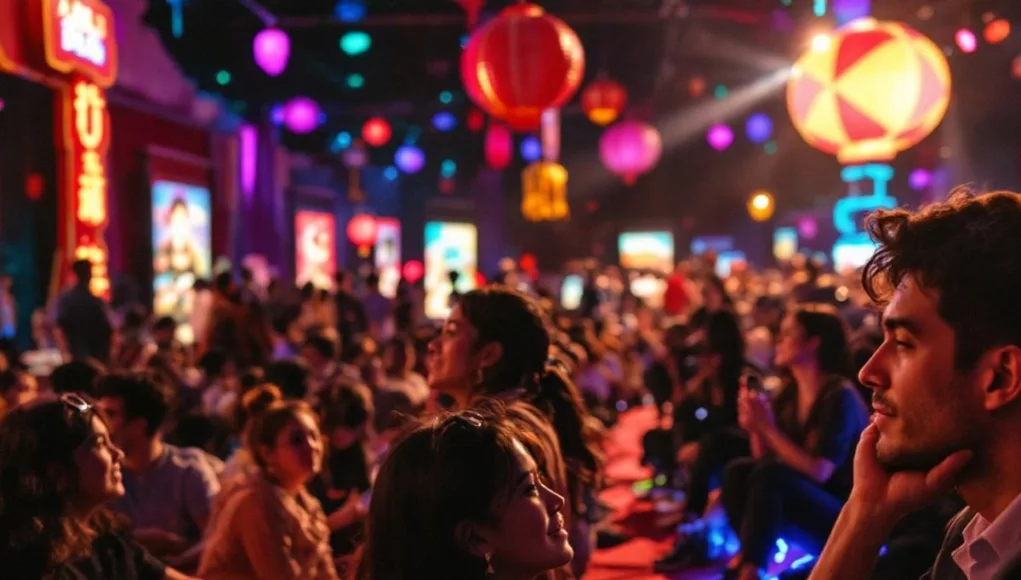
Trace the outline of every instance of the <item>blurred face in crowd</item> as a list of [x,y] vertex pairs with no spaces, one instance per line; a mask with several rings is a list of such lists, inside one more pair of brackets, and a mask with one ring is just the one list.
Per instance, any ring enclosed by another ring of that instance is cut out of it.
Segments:
[[[5,393],[4,397],[9,407],[14,407],[20,405],[26,404],[37,398],[39,392],[38,383],[34,377],[26,373],[18,373],[18,379],[14,385]],[[7,359],[4,359],[5,364]]]
[[512,479],[506,500],[498,505],[496,511],[498,515],[496,527],[480,526],[479,533],[484,540],[483,552],[491,554],[491,563],[498,576],[515,577],[534,577],[543,572],[569,564],[575,553],[568,540],[568,535],[561,512],[565,503],[564,498],[553,491],[541,479],[535,461],[520,442],[515,441],[514,449],[518,470]]
[[145,421],[141,418],[126,418],[123,400],[118,397],[102,397],[96,402],[96,407],[103,418],[111,440],[118,448],[131,450],[142,443],[148,440]]
[[939,296],[937,291],[922,287],[909,276],[897,288],[884,312],[884,341],[859,373],[860,381],[873,390],[874,421],[880,434],[876,452],[881,462],[893,469],[929,469],[955,450],[979,448],[983,437],[988,437],[989,414],[985,407],[983,392],[993,377],[986,364],[980,361],[973,370],[962,371],[955,366],[955,332],[938,314]]
[[273,476],[277,478],[282,486],[288,488],[302,486],[320,470],[323,456],[323,443],[316,419],[307,413],[297,413],[278,434],[274,446],[262,451],[265,462]]
[[816,358],[819,345],[819,338],[806,339],[804,330],[794,315],[786,317],[781,324],[775,349],[774,361],[776,366],[788,368],[811,363]]
[[447,394],[467,393],[478,381],[478,370],[481,366],[479,358],[480,353],[476,352],[477,331],[464,316],[460,307],[455,305],[438,336],[430,342],[426,362],[429,385],[431,389]]
[[122,496],[125,492],[122,481],[121,465],[124,455],[122,451],[114,445],[103,421],[96,417],[91,417],[93,433],[74,453],[74,460],[77,478],[76,489],[80,504],[87,509],[97,507]]

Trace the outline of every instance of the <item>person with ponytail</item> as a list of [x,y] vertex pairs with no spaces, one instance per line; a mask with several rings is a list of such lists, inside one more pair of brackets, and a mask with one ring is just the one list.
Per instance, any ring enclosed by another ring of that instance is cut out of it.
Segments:
[[[568,498],[567,517],[575,554],[571,569],[578,577],[585,571],[592,543],[585,506],[595,488],[602,460],[598,447],[599,431],[585,409],[578,391],[567,374],[565,365],[549,357],[552,343],[549,325],[539,305],[524,294],[505,287],[491,286],[464,294],[453,308],[440,333],[429,345],[427,360],[428,380],[431,389],[449,398],[457,408],[464,408],[480,397],[491,397],[507,401],[512,409],[519,405],[533,406],[539,413],[519,412],[515,418],[544,438],[545,464],[551,468],[547,476],[556,491]],[[556,465],[566,465],[566,473],[562,476],[556,472]]]

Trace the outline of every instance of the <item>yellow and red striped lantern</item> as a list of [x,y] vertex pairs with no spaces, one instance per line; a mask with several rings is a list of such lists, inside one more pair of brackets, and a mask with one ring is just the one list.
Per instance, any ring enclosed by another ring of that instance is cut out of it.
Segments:
[[787,90],[788,111],[798,132],[813,147],[836,156],[844,164],[891,160],[900,152],[916,144],[929,135],[940,123],[949,105],[951,81],[949,66],[940,49],[927,37],[903,24],[865,18],[852,22],[829,35],[817,37],[808,51],[795,63]]
[[505,121],[514,131],[533,131],[538,128],[542,112],[547,109],[560,107],[574,95],[583,78],[585,61],[582,43],[573,30],[565,23],[534,4],[522,3],[505,8],[498,17],[480,27],[473,33],[462,54],[461,67],[462,78],[466,92],[475,103],[493,117]]

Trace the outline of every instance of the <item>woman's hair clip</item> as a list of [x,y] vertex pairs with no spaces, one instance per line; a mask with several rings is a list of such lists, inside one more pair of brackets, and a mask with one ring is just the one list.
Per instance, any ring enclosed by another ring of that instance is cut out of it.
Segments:
[[475,428],[482,428],[484,419],[480,414],[474,411],[464,411],[453,416],[451,420],[463,423]]
[[547,369],[553,369],[558,370],[566,374],[570,374],[570,371],[567,365],[564,361],[557,357],[548,357],[546,361],[546,365]]

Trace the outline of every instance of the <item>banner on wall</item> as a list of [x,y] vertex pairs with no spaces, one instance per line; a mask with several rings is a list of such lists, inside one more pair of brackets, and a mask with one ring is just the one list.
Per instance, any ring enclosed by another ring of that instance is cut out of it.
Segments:
[[389,298],[396,297],[397,287],[401,277],[401,225],[399,220],[391,218],[377,218],[378,230],[375,248],[375,266],[380,278],[380,293]]
[[187,345],[195,341],[190,322],[194,298],[193,287],[196,279],[208,279],[212,276],[211,233],[211,200],[210,191],[207,187],[169,181],[157,180],[152,185],[153,300],[153,312],[156,317],[169,316],[179,323],[178,338]]
[[336,243],[336,223],[334,215],[330,212],[307,210],[300,210],[295,213],[296,282],[299,287],[309,283],[320,289],[332,289],[337,266]]
[[[476,288],[477,254],[477,227],[470,223],[428,222],[425,228],[425,314],[430,319],[442,319],[449,315],[451,307],[451,292],[455,289],[461,294]],[[451,272],[457,272],[456,289],[451,283]]]

